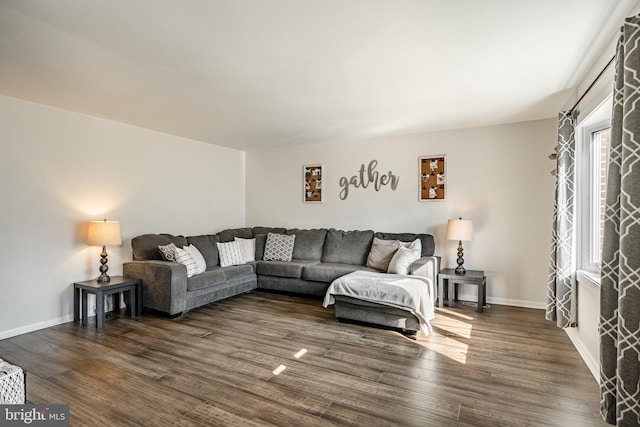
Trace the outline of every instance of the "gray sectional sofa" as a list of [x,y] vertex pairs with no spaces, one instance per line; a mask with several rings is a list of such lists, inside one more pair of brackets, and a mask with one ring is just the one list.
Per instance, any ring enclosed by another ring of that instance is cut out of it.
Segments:
[[[433,236],[428,234],[396,233],[379,233],[369,230],[344,231],[333,229],[291,229],[268,227],[226,229],[216,234],[183,237],[166,234],[147,234],[132,238],[132,249],[133,261],[124,263],[122,272],[125,276],[141,279],[143,284],[143,306],[173,316],[178,316],[187,311],[206,304],[256,289],[267,289],[319,296],[323,296],[334,279],[357,270],[377,271],[366,266],[367,257],[374,238],[410,242],[419,237],[422,244],[422,257],[411,265],[409,273],[429,277],[435,283],[439,266],[439,258],[434,256],[435,246]],[[173,243],[180,248],[191,243],[202,253],[207,267],[205,272],[188,277],[186,267],[181,264],[163,260],[157,246]],[[221,267],[216,243],[233,241],[235,237],[246,239],[256,238],[256,261],[241,265]],[[263,261],[266,236],[270,233],[296,235],[292,261]],[[407,313],[398,312],[396,317],[393,310],[387,310],[383,307],[361,307],[358,301],[342,300],[343,304],[357,305],[353,311],[364,310],[364,319],[357,315],[350,320],[370,321],[369,314],[377,309],[382,311],[379,317],[389,317],[383,324],[391,326],[417,330],[415,319],[403,320]]]

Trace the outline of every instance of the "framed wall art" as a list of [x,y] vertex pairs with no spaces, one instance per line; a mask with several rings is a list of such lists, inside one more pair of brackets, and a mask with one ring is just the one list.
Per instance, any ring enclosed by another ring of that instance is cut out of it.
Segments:
[[445,200],[446,192],[446,179],[445,170],[446,164],[445,162],[446,156],[440,154],[439,156],[419,157],[419,201]]
[[303,165],[303,202],[308,203],[322,203],[322,193],[323,165],[319,164],[315,164],[311,165]]

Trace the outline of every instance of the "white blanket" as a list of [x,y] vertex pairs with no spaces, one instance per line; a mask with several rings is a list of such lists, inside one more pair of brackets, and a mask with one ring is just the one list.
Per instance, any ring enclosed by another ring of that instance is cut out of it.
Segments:
[[430,322],[435,316],[433,299],[429,291],[433,286],[430,279],[418,276],[411,276],[363,271],[357,271],[341,277],[333,281],[326,292],[323,304],[325,308],[335,303],[334,295],[342,295],[370,302],[389,306],[409,311],[419,319],[421,329],[427,336],[432,329]]

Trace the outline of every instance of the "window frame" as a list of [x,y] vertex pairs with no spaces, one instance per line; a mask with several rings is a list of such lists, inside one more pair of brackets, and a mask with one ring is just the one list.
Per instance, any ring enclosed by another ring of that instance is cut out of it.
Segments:
[[600,257],[599,246],[600,224],[599,220],[600,198],[600,144],[594,141],[593,134],[611,128],[611,123],[610,117],[593,122],[588,120],[578,126],[576,154],[576,198],[577,254],[577,269],[600,275]]

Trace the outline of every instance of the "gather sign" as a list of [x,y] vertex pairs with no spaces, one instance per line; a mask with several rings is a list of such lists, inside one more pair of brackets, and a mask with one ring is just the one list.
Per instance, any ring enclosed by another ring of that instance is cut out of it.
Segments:
[[372,160],[365,169],[365,163],[362,163],[358,173],[349,179],[345,176],[341,177],[339,182],[341,189],[339,196],[341,200],[345,200],[349,193],[350,186],[357,188],[366,188],[372,183],[375,191],[379,191],[382,186],[390,185],[392,190],[396,190],[399,181],[399,177],[390,171],[386,174],[381,175],[378,171],[375,170],[377,166],[377,160]]

